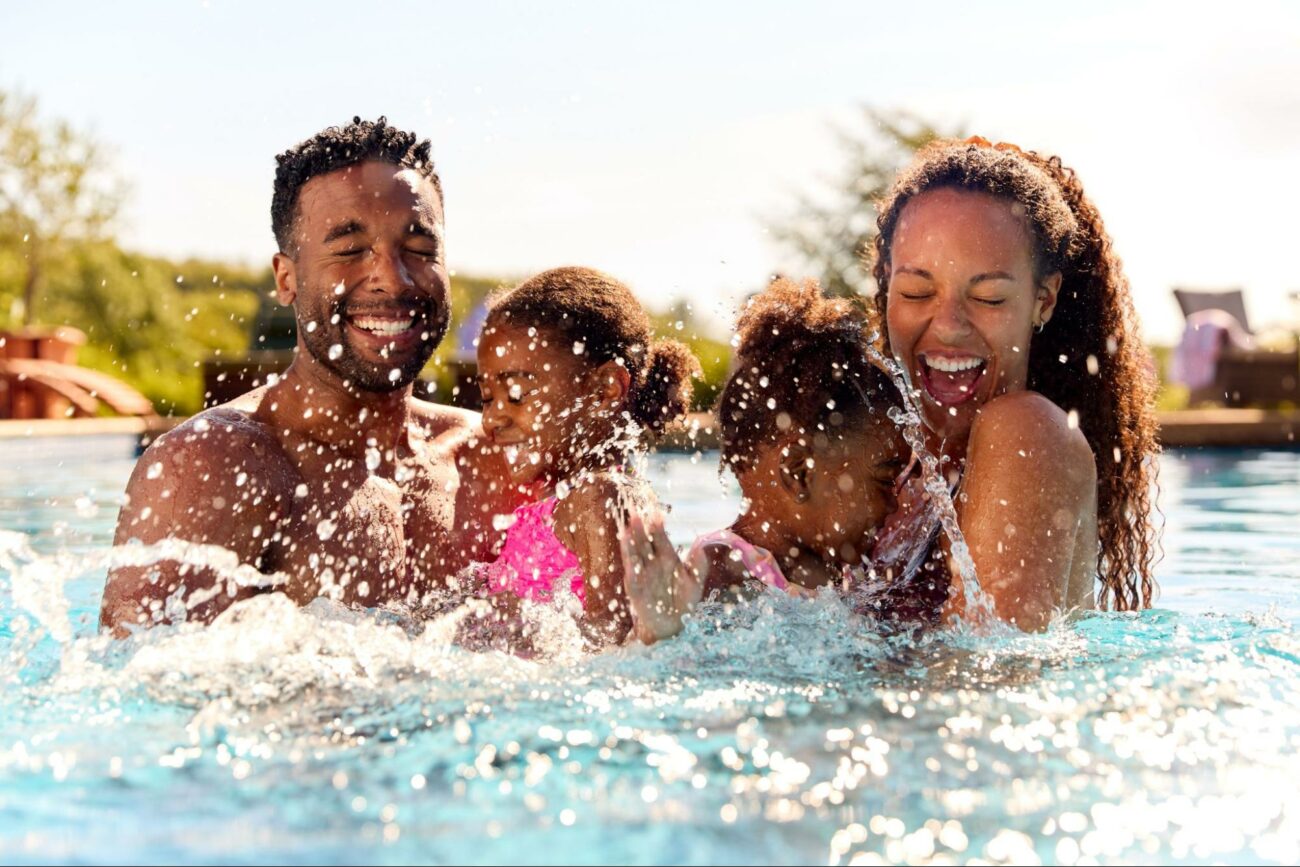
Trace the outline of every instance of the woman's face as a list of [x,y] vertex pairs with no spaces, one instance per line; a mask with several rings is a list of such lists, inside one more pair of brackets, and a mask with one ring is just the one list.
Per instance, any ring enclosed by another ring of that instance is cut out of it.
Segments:
[[1018,203],[984,193],[942,188],[920,194],[905,205],[894,230],[889,275],[887,324],[891,349],[919,394],[926,426],[941,440],[964,442],[979,409],[996,395],[1026,389],[1030,341],[1034,326],[1050,318],[1061,280],[1059,273],[1037,278],[1030,234]]

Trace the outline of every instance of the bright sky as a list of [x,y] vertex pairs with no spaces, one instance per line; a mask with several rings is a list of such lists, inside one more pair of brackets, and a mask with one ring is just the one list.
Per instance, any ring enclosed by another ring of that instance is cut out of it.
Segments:
[[676,2],[277,3],[180,1],[126,4],[49,2],[0,6],[0,86],[36,95],[46,116],[67,118],[109,144],[133,189],[122,234],[125,243],[149,252],[267,262],[273,250],[268,214],[275,153],[329,124],[381,114],[432,139],[447,198],[449,260],[461,272],[516,276],[560,264],[596,265],[625,279],[654,307],[683,296],[721,322],[736,299],[793,263],[764,233],[762,219],[787,212],[794,198],[836,176],[840,163],[830,125],[853,119],[860,104],[907,109],[942,125],[961,122],[972,132],[1059,154],[1079,171],[1123,255],[1149,338],[1172,342],[1182,328],[1169,288],[1244,286],[1253,323],[1296,321],[1300,313],[1286,298],[1300,283],[1292,258],[1300,225],[1300,3],[1098,3],[1083,11],[1052,3]]

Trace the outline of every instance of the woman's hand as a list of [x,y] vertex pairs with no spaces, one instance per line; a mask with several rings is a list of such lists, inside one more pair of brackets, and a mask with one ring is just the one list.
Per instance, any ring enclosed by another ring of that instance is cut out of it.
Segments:
[[652,644],[681,632],[683,616],[701,600],[703,586],[701,578],[694,569],[682,562],[667,535],[661,517],[656,515],[646,520],[633,513],[619,534],[627,596],[633,619],[633,634],[643,643]]

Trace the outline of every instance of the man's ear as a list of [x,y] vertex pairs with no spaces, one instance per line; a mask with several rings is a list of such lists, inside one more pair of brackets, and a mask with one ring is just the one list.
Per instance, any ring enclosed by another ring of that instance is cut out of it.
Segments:
[[602,403],[621,404],[626,398],[630,390],[631,380],[630,372],[621,364],[611,359],[596,369],[598,394]]
[[274,273],[277,299],[282,306],[290,306],[295,301],[298,287],[296,272],[296,265],[293,259],[283,253],[276,253],[273,257],[272,264]]
[[811,495],[809,479],[813,460],[813,450],[807,440],[801,437],[792,437],[786,443],[780,456],[779,477],[781,487],[792,499],[799,503],[806,502]]
[[1063,278],[1061,272],[1057,271],[1048,275],[1039,282],[1034,309],[1033,325],[1046,324],[1052,317],[1058,298]]

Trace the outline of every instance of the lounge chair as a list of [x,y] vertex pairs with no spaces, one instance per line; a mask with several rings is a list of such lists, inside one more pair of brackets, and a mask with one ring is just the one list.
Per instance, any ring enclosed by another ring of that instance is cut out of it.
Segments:
[[[1286,402],[1300,403],[1300,343],[1287,350],[1264,349],[1239,346],[1229,341],[1220,349],[1213,378],[1209,383],[1193,388],[1189,396],[1190,405],[1213,401],[1231,407],[1258,405],[1270,406]],[[1245,334],[1254,337],[1245,309],[1243,293],[1240,289],[1214,292],[1194,291],[1180,288],[1172,290],[1185,318],[1209,310],[1223,311],[1232,316]]]

